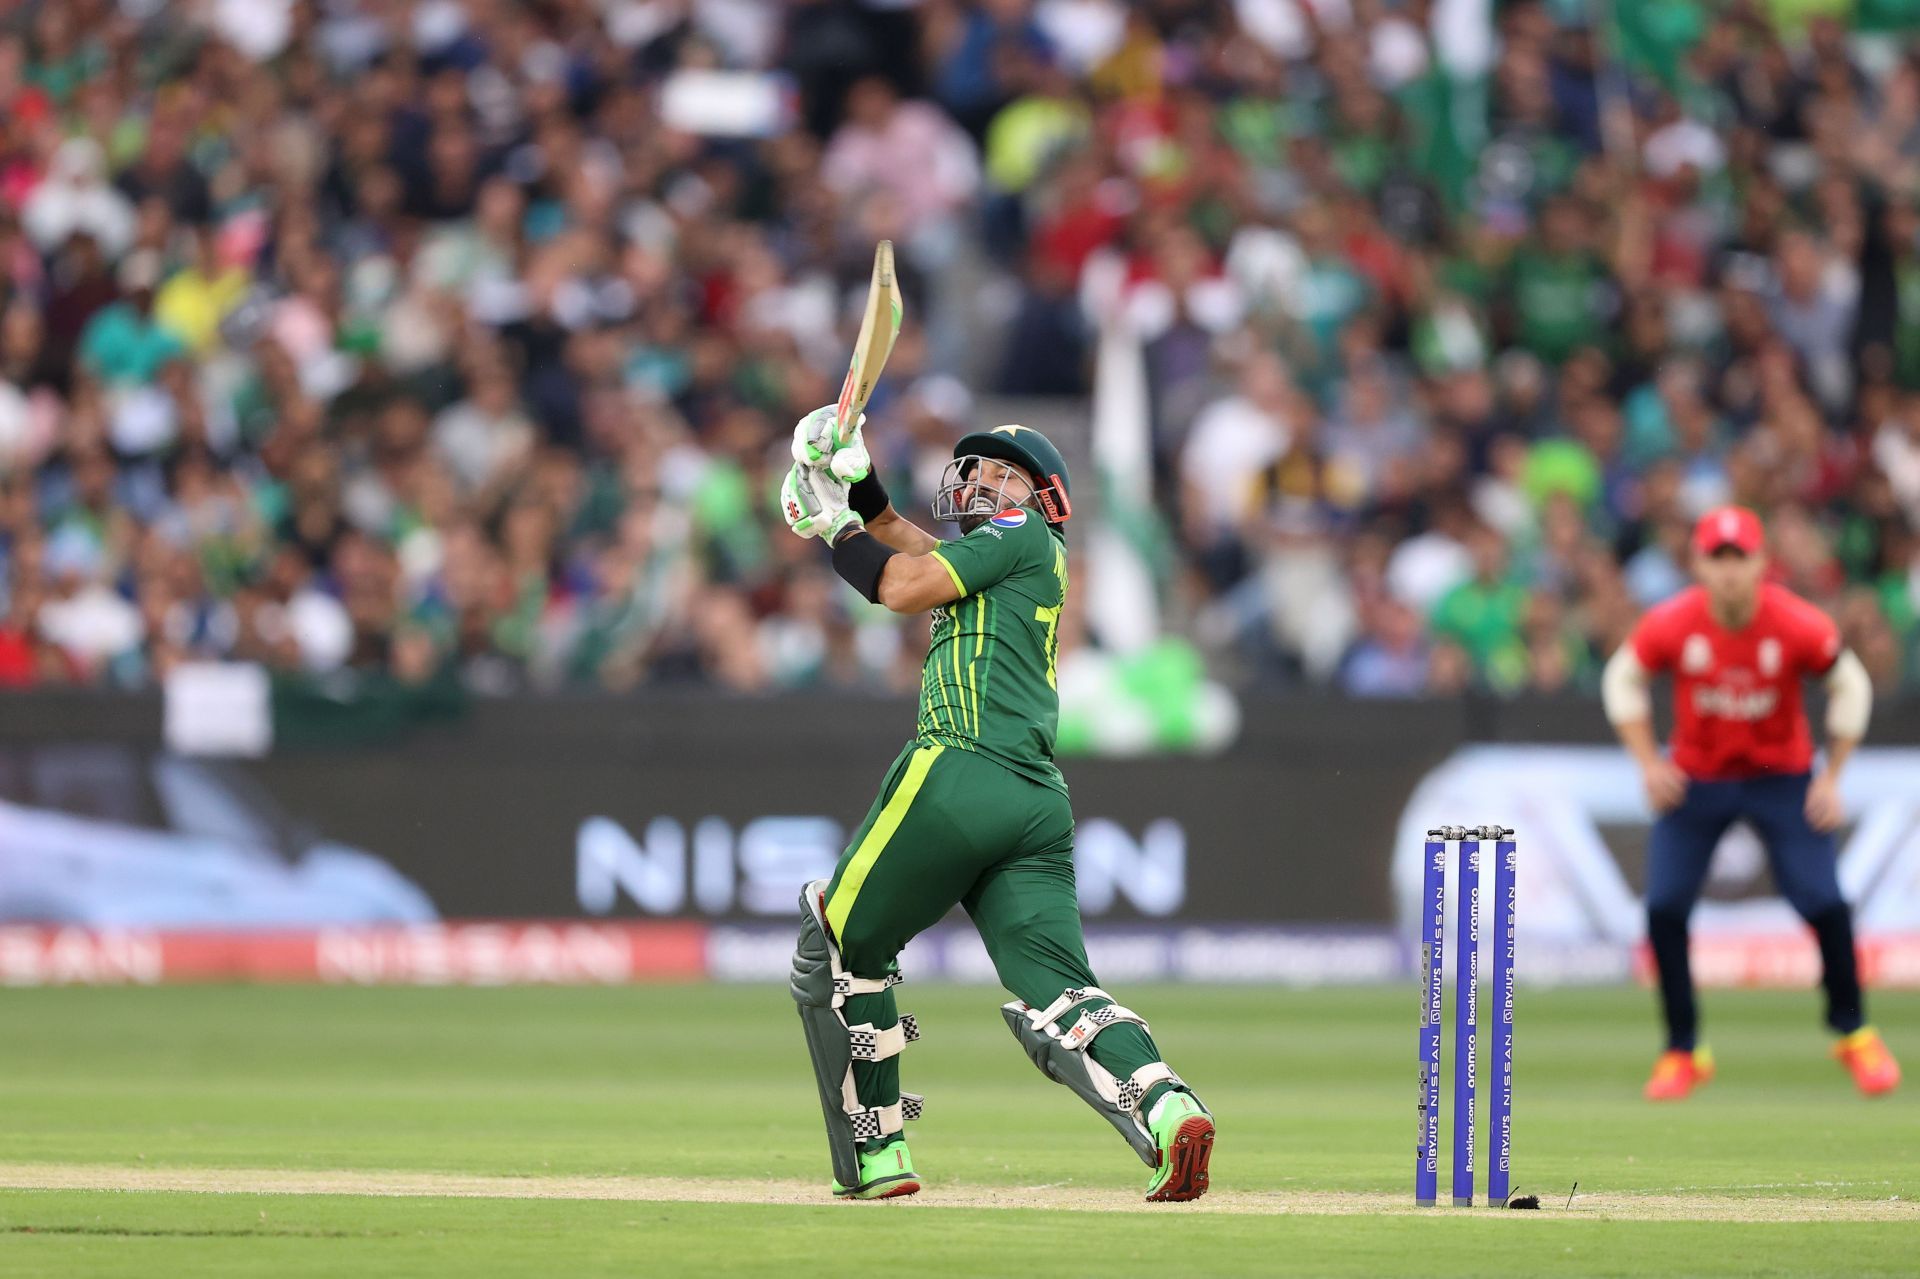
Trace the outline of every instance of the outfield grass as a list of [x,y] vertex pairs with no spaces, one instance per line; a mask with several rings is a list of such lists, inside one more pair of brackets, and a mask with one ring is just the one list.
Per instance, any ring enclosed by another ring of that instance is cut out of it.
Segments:
[[[939,1208],[940,1197],[1114,1204],[1145,1172],[1106,1126],[1031,1069],[1003,1026],[991,990],[908,986],[901,993],[926,1035],[906,1056],[907,1085],[928,1095],[928,1116],[911,1134],[927,1190],[912,1204],[703,1203],[437,1195],[416,1179],[409,1197],[0,1189],[0,1273],[63,1275],[845,1274],[884,1271],[895,1255],[932,1274],[1496,1274],[1912,1274],[1919,1243],[1920,1091],[1866,1102],[1827,1057],[1813,994],[1714,994],[1706,1006],[1722,1077],[1683,1107],[1652,1108],[1636,1094],[1657,1043],[1644,991],[1522,991],[1517,1037],[1515,1185],[1542,1194],[1542,1213],[1330,1211],[1395,1207],[1410,1197],[1416,993],[1410,988],[1353,992],[1155,988],[1126,993],[1222,1121],[1215,1188],[1263,1196],[1241,1213]],[[330,1189],[374,1188],[378,1172],[549,1178],[644,1178],[731,1182],[744,1198],[782,1198],[829,1176],[796,1017],[780,987],[445,991],[221,988],[0,991],[0,1185],[54,1184],[23,1166],[164,1177],[185,1170],[334,1171]],[[1882,995],[1875,1010],[1895,1049],[1920,1062],[1920,997]],[[244,1171],[210,1183],[246,1189]]]

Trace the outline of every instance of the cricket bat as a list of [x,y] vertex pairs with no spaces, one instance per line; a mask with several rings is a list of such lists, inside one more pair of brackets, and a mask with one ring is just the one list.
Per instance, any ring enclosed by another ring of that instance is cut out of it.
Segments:
[[876,249],[870,286],[860,329],[836,408],[836,445],[843,446],[851,442],[852,431],[869,400],[899,334],[903,315],[902,299],[895,272],[893,246],[890,240],[881,240]]

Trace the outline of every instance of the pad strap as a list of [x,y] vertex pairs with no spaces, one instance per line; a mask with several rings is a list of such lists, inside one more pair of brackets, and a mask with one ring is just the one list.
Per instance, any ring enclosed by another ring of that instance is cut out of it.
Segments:
[[899,1024],[883,1030],[877,1029],[870,1023],[848,1026],[851,1056],[854,1061],[878,1062],[898,1055],[907,1043],[915,1041],[920,1037],[915,1018],[910,1014],[899,1017]]
[[1028,1009],[1025,1015],[1035,1029],[1044,1031],[1075,1005],[1094,999],[1102,999],[1112,1003],[1112,996],[1098,987],[1069,988],[1043,1009]]
[[1072,1026],[1060,1034],[1061,1042],[1071,1050],[1084,1050],[1100,1032],[1115,1024],[1134,1023],[1150,1033],[1150,1028],[1144,1019],[1127,1007],[1110,1003],[1083,1013]]
[[847,996],[880,994],[903,981],[905,977],[898,973],[892,973],[881,979],[872,979],[853,976],[840,968],[838,950],[836,946],[831,954],[835,971],[833,982],[835,1000],[834,1006],[839,1008]]
[[1114,1101],[1137,1117],[1146,1093],[1155,1085],[1164,1082],[1185,1086],[1183,1081],[1165,1062],[1154,1062],[1144,1065],[1132,1073],[1129,1079],[1118,1084]]
[[851,1111],[848,1116],[856,1140],[875,1140],[903,1131],[904,1122],[920,1120],[924,1108],[924,1097],[902,1091],[900,1101],[887,1106]]
[[849,1120],[854,1138],[860,1141],[875,1140],[901,1131],[903,1127],[902,1107],[898,1102],[893,1105],[849,1112]]

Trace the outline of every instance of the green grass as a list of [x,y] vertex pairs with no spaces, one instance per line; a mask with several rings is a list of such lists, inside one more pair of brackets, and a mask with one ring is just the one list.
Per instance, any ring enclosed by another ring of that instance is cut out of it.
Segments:
[[[1909,1274],[1920,1249],[1920,1220],[1849,1220],[1862,1202],[1920,1197],[1920,1092],[1865,1102],[1828,1058],[1812,994],[1714,994],[1706,1006],[1722,1077],[1685,1107],[1654,1108],[1637,1097],[1656,1044],[1650,996],[1640,991],[1522,991],[1517,1043],[1516,1186],[1541,1193],[1547,1212],[1328,1216],[1067,1213],[1049,1210],[429,1198],[0,1190],[0,1273],[63,1275],[840,1274],[886,1270],[888,1256],[923,1259],[932,1274],[1003,1274],[1041,1266],[1051,1274]],[[482,1174],[828,1180],[818,1114],[792,1008],[780,987],[473,991],[220,988],[0,991],[0,1163],[231,1169],[390,1170]],[[1409,1194],[1413,1127],[1415,992],[1153,988],[1125,992],[1223,1122],[1214,1185],[1273,1193]],[[906,1057],[907,1084],[929,1098],[912,1142],[932,1203],[943,1188],[1139,1187],[1145,1172],[1105,1126],[1031,1069],[1000,1022],[992,990],[906,986],[901,997],[926,1033]],[[1583,1194],[1832,1205],[1835,1221],[1641,1221],[1564,1209],[1573,1181]],[[1896,1049],[1920,1058],[1920,997],[1881,995],[1875,1013]]]

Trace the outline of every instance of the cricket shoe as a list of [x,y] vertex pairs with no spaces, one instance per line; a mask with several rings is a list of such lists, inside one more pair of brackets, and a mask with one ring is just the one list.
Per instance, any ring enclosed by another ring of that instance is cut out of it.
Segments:
[[1685,1099],[1694,1089],[1710,1082],[1715,1074],[1714,1060],[1710,1049],[1703,1046],[1692,1050],[1670,1049],[1658,1058],[1643,1092],[1645,1099],[1653,1101],[1673,1101]]
[[1900,1083],[1901,1073],[1899,1065],[1877,1031],[1871,1027],[1864,1027],[1841,1038],[1833,1049],[1833,1054],[1849,1071],[1862,1094],[1869,1096],[1881,1095],[1892,1091]]
[[870,1200],[909,1196],[919,1192],[921,1184],[912,1166],[911,1156],[906,1143],[902,1141],[871,1151],[862,1151],[859,1156],[861,1183],[849,1189],[835,1180],[832,1185],[832,1193],[839,1198]]
[[1146,1199],[1151,1202],[1179,1202],[1197,1199],[1207,1191],[1209,1183],[1208,1167],[1215,1139],[1215,1125],[1212,1116],[1189,1094],[1171,1089],[1154,1106],[1148,1126],[1158,1148],[1159,1164],[1147,1188]]

